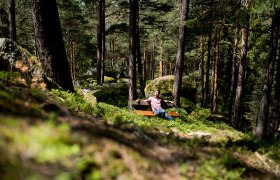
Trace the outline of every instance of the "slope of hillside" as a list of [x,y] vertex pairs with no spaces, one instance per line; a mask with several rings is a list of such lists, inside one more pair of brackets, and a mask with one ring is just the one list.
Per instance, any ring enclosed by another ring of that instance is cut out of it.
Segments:
[[[270,179],[279,177],[279,165],[265,152],[268,148],[273,152],[278,151],[272,146],[268,147],[264,146],[260,147],[242,133],[235,130],[223,122],[206,120],[211,115],[203,110],[194,112],[172,122],[156,118],[148,118],[136,115],[125,109],[103,103],[93,104],[78,94],[71,94],[54,90],[50,92],[37,89],[31,89],[1,79],[0,84],[0,179],[142,179]],[[278,156],[276,160],[280,161]]]

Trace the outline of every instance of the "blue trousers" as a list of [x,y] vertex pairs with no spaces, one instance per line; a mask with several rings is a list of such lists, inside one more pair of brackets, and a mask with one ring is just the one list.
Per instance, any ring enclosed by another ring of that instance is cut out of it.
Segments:
[[165,118],[169,120],[173,120],[173,118],[163,109],[157,109],[159,110],[155,110],[154,113],[155,114],[158,116]]

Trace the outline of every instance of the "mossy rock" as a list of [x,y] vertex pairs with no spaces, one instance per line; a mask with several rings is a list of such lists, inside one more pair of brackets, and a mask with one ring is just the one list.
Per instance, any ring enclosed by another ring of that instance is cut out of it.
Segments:
[[15,72],[19,72],[20,74],[20,79],[19,83],[28,86],[32,87],[30,88],[36,87],[40,87],[44,89],[45,86],[43,82],[43,72],[41,64],[37,58],[30,53],[15,42],[10,39],[4,38],[0,38],[0,65],[1,63],[0,71],[7,72],[13,71]]
[[[145,89],[145,96],[148,97],[153,95],[155,90],[158,89],[160,90],[162,95],[166,97],[171,96],[172,96],[173,87],[174,81],[174,77],[173,75],[169,75],[169,76],[160,77],[153,80],[148,84],[147,85]],[[197,86],[192,83],[189,80],[188,76],[184,76],[182,80],[182,86],[181,93],[181,97],[187,98],[193,102],[194,104],[195,102],[195,97],[197,90]]]

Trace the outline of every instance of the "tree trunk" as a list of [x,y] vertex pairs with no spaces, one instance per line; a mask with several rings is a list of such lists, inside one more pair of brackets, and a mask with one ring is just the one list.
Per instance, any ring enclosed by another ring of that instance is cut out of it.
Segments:
[[102,0],[102,61],[101,66],[102,64],[101,69],[101,81],[102,85],[104,83],[105,71],[105,0]]
[[272,18],[271,31],[270,44],[270,48],[268,60],[268,64],[266,72],[264,85],[263,90],[263,95],[261,100],[259,114],[257,119],[255,136],[256,140],[260,141],[265,139],[272,135],[273,134],[268,134],[269,132],[269,125],[268,127],[269,122],[268,118],[270,101],[272,88],[274,72],[274,67],[276,58],[277,50],[278,38],[279,32],[280,12],[278,9],[273,16]]
[[97,83],[100,84],[104,83],[104,69],[105,51],[105,0],[98,0],[97,7]]
[[148,74],[147,76],[147,71],[148,67],[147,66],[148,64],[147,59],[148,61],[147,57],[147,53],[146,50],[147,52],[146,48],[144,48],[143,57],[143,81],[146,82],[147,78]]
[[233,99],[234,95],[235,83],[236,82],[235,77],[236,67],[237,57],[237,53],[239,38],[238,40],[239,29],[239,25],[237,25],[235,29],[234,41],[233,52],[232,62],[231,73],[231,81],[229,95],[229,111],[228,115],[229,114],[230,121],[231,123],[232,109]]
[[71,76],[74,81],[75,77],[75,53],[74,50],[75,52],[74,46],[74,42],[70,42],[70,64]]
[[101,22],[102,16],[102,5],[101,1],[103,0],[97,0],[97,7],[96,5],[97,11],[97,84],[101,84],[101,71],[102,55],[102,20]]
[[211,8],[211,13],[209,26],[211,27],[210,31],[208,33],[207,51],[207,60],[206,64],[205,81],[205,102],[206,102],[205,106],[206,108],[208,101],[209,103],[210,91],[210,74],[211,60],[211,56],[212,40],[212,28],[213,8],[213,0],[211,0],[210,4]]
[[145,85],[143,77],[143,65],[141,57],[141,49],[140,40],[139,23],[139,5],[140,4],[136,3],[136,33],[137,49],[137,60],[138,70],[138,74],[140,90],[140,95],[139,93],[140,98],[143,98],[145,96],[145,92],[144,91]]
[[9,30],[10,38],[14,41],[16,41],[16,25],[15,10],[15,0],[9,0]]
[[206,105],[209,100],[210,92],[210,75],[211,59],[211,55],[212,39],[212,32],[211,29],[208,35],[207,50],[207,57],[206,68],[205,87],[205,99]]
[[138,0],[129,0],[129,104],[129,108],[132,108],[131,101],[136,99],[137,98],[136,91],[136,46],[137,42],[136,33],[137,33],[136,26],[137,17],[136,14],[136,9],[138,5]]
[[151,57],[151,61],[149,62],[151,62],[150,69],[150,80],[153,80],[154,79],[154,75],[155,61],[155,48],[153,45],[153,48],[152,53],[150,59]]
[[248,38],[249,34],[249,18],[248,5],[248,1],[246,0],[244,0],[243,5],[245,16],[245,23],[242,27],[241,29],[242,35],[242,43],[241,54],[241,58],[239,66],[237,84],[236,93],[235,97],[235,101],[233,110],[232,123],[235,128],[240,128],[241,122],[240,123],[241,116],[241,112],[243,95],[245,80],[246,65],[247,57]]
[[269,132],[268,137],[272,136],[270,135],[275,135],[279,128],[280,118],[280,110],[279,112],[280,104],[280,54],[278,54],[277,71],[276,77],[275,90],[272,107],[272,114],[271,121],[269,125]]
[[201,83],[201,90],[200,94],[201,98],[201,107],[205,107],[206,105],[205,99],[206,99],[205,95],[205,91],[204,76],[204,52],[205,54],[204,47],[204,36],[202,35],[200,35],[200,41],[201,57],[200,65]]
[[115,65],[114,61],[115,63],[115,44],[114,40],[111,40],[110,43],[111,58],[111,64],[110,62],[111,66],[111,69],[113,78],[116,79],[117,77],[116,76],[114,64]]
[[173,99],[174,103],[178,108],[180,105],[180,99],[182,82],[182,78],[184,67],[184,61],[185,43],[186,29],[185,22],[187,19],[189,7],[189,0],[182,0],[181,3],[181,14],[179,28],[179,34],[178,47],[176,61],[174,77],[173,94]]
[[32,14],[34,23],[36,40],[36,46],[38,51],[38,55],[45,73],[47,77],[51,78],[54,82],[58,84],[64,90],[73,92],[74,90],[70,71],[66,53],[63,41],[62,35],[58,13],[58,11],[55,0],[32,0]]
[[218,28],[216,28],[215,39],[215,45],[214,56],[213,73],[213,84],[212,97],[212,101],[211,112],[215,112],[217,111],[217,107],[218,91],[218,73],[219,55],[219,49],[220,33],[220,29]]
[[164,61],[160,60],[159,67],[159,77],[163,77],[163,62]]

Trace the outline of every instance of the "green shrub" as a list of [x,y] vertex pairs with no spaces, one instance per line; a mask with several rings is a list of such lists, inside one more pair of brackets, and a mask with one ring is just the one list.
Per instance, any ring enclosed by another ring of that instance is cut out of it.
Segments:
[[105,84],[101,86],[96,87],[94,94],[94,95],[97,99],[98,102],[103,102],[114,105],[120,107],[127,107],[128,105],[128,88],[127,84],[123,83],[117,83],[113,84]]

